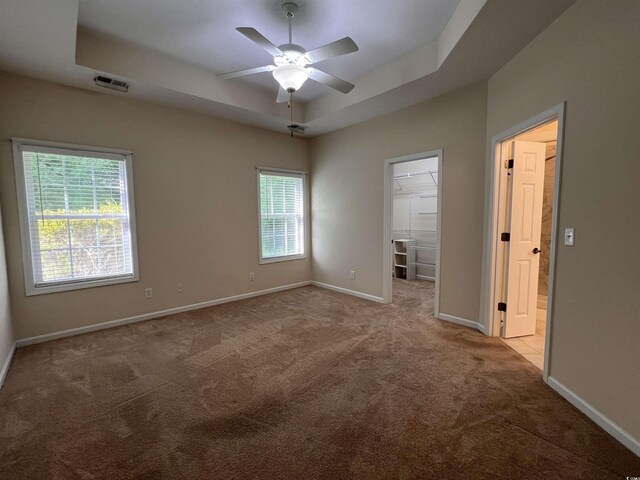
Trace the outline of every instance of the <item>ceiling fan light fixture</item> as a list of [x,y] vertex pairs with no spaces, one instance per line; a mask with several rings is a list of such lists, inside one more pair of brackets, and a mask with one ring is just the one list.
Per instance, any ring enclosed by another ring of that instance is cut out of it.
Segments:
[[286,64],[277,67],[272,73],[275,79],[283,89],[290,93],[297,91],[305,82],[309,77],[309,71],[305,68],[298,65]]
[[[304,51],[290,50],[283,50],[283,54],[280,56],[274,56],[274,63],[278,66],[288,64],[298,65],[303,67],[309,64],[310,62],[309,60],[303,52]],[[286,45],[279,48],[288,47],[296,47],[302,49],[302,47],[298,47],[294,45]]]

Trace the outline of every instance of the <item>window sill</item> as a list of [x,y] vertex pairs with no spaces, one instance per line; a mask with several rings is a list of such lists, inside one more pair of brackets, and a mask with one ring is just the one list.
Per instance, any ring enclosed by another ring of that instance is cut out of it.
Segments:
[[139,275],[135,274],[131,276],[107,278],[58,284],[37,287],[32,285],[26,285],[26,296],[31,296],[47,294],[98,287],[139,281]]
[[259,262],[260,265],[275,263],[297,260],[307,259],[306,253],[303,255],[296,255],[276,257],[266,258],[261,258]]

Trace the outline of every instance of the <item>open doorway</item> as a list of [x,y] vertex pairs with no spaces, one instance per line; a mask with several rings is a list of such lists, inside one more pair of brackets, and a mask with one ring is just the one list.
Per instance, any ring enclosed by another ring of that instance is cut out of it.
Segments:
[[385,203],[384,296],[387,303],[402,296],[418,299],[424,304],[426,314],[437,314],[439,307],[440,219],[440,178],[442,151],[434,151],[386,160],[385,181]]
[[495,155],[492,214],[493,222],[491,233],[493,239],[491,288],[489,303],[489,319],[490,331],[546,374],[547,370],[553,290],[553,269],[555,254],[558,196],[559,188],[562,112],[562,106],[540,119],[532,119],[528,124],[494,139]]

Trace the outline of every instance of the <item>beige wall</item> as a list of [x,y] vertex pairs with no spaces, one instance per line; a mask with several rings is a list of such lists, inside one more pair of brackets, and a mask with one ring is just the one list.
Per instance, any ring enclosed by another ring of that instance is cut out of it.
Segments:
[[[2,216],[0,212],[0,375],[12,351],[14,342],[14,335],[11,320],[9,296],[8,284],[6,270],[6,263],[2,222]],[[2,379],[0,376],[0,387],[2,383]]]
[[[309,170],[308,141],[165,107],[133,101],[123,97],[69,88],[14,75],[0,74],[0,190],[5,226],[9,279],[16,338],[23,338],[298,282],[310,280],[310,259],[263,265],[258,264],[258,238],[256,165]],[[140,282],[29,297],[25,296],[13,163],[10,140],[12,136],[126,149],[134,151],[133,168],[136,205]],[[144,287],[153,287],[154,299],[144,300]],[[184,294],[176,293],[176,283],[184,283]],[[249,271],[256,272],[256,281],[249,282]]]
[[640,236],[640,136],[637,131],[640,118],[640,27],[640,3],[635,0],[595,1],[583,0],[578,2],[489,80],[487,139],[563,101],[567,101],[559,217],[559,228],[576,227],[576,247],[558,246],[556,273],[555,308],[552,326],[550,376],[566,386],[633,436],[640,440],[640,416],[638,412],[640,393],[640,294],[640,250],[636,241]]
[[[438,149],[444,149],[443,168],[440,177],[442,184],[442,227],[441,312],[474,321],[478,321],[481,275],[486,107],[486,84],[483,83],[353,126],[313,139],[312,146],[313,276],[318,281],[380,297],[383,293],[383,192],[384,159]],[[349,270],[356,270],[356,280],[349,279]]]

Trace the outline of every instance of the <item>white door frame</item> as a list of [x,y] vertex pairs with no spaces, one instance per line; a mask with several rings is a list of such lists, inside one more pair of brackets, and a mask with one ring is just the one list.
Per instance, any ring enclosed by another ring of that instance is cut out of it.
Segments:
[[442,184],[443,172],[442,168],[443,156],[443,149],[390,158],[384,161],[384,191],[383,248],[383,301],[388,304],[392,302],[392,280],[391,269],[393,224],[392,223],[393,201],[393,168],[395,164],[408,162],[428,158],[438,157],[437,207],[436,259],[435,276],[434,316],[438,317],[440,309],[440,275],[441,241],[442,230],[441,226],[442,208]]
[[486,297],[485,324],[490,336],[500,336],[500,315],[497,309],[497,302],[501,301],[498,290],[501,286],[502,278],[497,275],[505,261],[504,249],[500,248],[501,244],[499,240],[500,230],[499,214],[505,201],[501,195],[500,180],[502,171],[503,153],[500,148],[503,142],[507,141],[527,131],[554,120],[558,120],[557,145],[552,220],[547,313],[543,377],[546,382],[549,371],[549,361],[551,338],[551,325],[553,320],[554,302],[556,253],[558,241],[558,220],[561,179],[561,169],[563,152],[564,122],[566,101],[529,119],[493,137],[491,147],[492,160],[491,164],[489,202],[489,219],[487,245],[487,267],[485,282],[488,287]]

